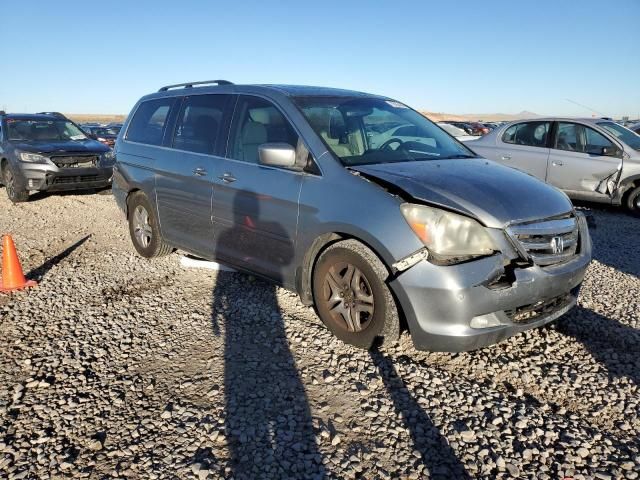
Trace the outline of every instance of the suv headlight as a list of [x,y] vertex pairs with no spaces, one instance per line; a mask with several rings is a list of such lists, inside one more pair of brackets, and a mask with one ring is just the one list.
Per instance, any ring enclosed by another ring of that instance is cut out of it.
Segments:
[[48,158],[42,155],[34,153],[26,152],[19,152],[18,155],[19,159],[23,162],[34,163],[48,163]]
[[102,160],[106,163],[112,163],[115,159],[115,155],[112,149],[102,154]]
[[470,218],[435,208],[414,204],[406,203],[401,205],[401,212],[411,228],[428,249],[432,263],[445,264],[457,263],[475,257],[489,255],[493,253],[497,248],[490,235],[481,224]]

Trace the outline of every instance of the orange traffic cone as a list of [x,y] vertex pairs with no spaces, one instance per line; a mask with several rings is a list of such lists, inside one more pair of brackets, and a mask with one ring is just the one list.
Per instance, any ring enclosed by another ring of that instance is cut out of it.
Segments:
[[0,282],[0,292],[7,292],[37,285],[36,281],[27,281],[24,275],[16,250],[12,237],[8,235],[3,236],[2,249],[2,278]]

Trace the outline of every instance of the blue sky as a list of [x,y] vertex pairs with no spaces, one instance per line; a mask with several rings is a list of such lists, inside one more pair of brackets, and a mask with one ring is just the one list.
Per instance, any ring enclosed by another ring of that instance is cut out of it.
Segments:
[[272,1],[252,2],[113,0],[106,2],[68,0],[64,2],[0,0],[0,22],[2,34],[0,81],[0,106],[13,111],[57,110],[72,113],[127,113],[139,97],[169,83],[217,78],[228,79],[236,83],[286,83],[344,87],[388,95],[420,109],[453,113],[515,113],[525,109],[541,114],[588,116],[592,111],[567,102],[567,98],[610,116],[640,115],[640,0],[520,1],[515,0],[455,1]]

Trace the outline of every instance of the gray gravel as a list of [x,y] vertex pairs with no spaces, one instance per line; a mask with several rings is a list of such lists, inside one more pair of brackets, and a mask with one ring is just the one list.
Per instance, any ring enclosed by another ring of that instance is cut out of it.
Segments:
[[638,478],[640,470],[640,355],[640,256],[638,252],[640,221],[613,209],[593,208],[596,259],[589,270],[578,309],[554,327],[527,332],[491,348],[464,354],[417,353],[405,334],[398,346],[381,352],[366,352],[347,347],[329,335],[312,310],[302,305],[294,295],[246,275],[180,268],[177,254],[150,263],[134,254],[126,227],[110,196],[92,195],[38,196],[27,204],[12,207],[0,189],[0,232],[12,232],[30,277],[41,279],[37,288],[9,296],[0,293],[0,478],[290,478],[540,478]]

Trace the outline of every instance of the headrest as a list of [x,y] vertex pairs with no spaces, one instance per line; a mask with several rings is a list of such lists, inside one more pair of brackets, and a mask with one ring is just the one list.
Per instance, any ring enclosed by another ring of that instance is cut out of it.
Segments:
[[261,123],[249,121],[243,128],[242,133],[242,144],[261,144],[267,142],[267,132],[265,126]]

